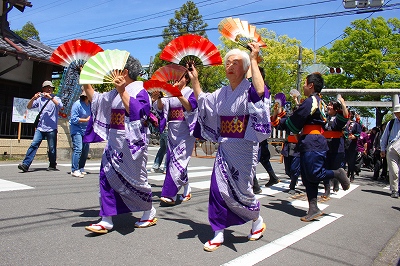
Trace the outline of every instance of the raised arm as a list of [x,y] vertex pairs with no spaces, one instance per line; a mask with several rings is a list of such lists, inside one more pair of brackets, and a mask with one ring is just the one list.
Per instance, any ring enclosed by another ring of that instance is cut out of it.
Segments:
[[258,61],[259,50],[260,48],[258,43],[254,42],[248,44],[251,49],[250,58],[250,65],[252,76],[252,81],[253,85],[255,88],[257,93],[260,97],[264,95],[265,90],[264,92],[265,87],[264,80],[260,72],[258,65]]
[[196,100],[198,100],[198,97],[202,92],[198,78],[198,73],[194,65],[190,68],[193,70],[189,71],[188,71],[190,79],[191,79],[192,89],[193,89]]

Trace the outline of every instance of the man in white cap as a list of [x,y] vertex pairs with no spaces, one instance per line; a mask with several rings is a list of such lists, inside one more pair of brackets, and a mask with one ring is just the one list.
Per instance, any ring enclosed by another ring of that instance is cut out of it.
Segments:
[[40,114],[38,123],[34,135],[33,140],[27,151],[25,158],[22,163],[18,165],[18,168],[24,172],[28,171],[30,166],[43,139],[47,138],[49,165],[46,171],[52,171],[57,170],[56,165],[56,153],[58,114],[58,112],[63,106],[61,99],[53,94],[54,86],[51,81],[44,81],[42,85],[42,92],[37,92],[27,104],[27,109],[38,108]]
[[386,157],[388,166],[391,195],[392,198],[398,198],[399,194],[398,181],[400,157],[400,104],[394,106],[393,111],[395,118],[390,121],[386,127],[382,136],[380,144],[381,146],[381,157]]

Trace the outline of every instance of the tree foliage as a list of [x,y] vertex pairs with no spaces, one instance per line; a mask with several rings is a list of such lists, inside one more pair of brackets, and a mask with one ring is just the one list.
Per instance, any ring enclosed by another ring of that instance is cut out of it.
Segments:
[[39,33],[37,29],[35,27],[32,22],[28,21],[22,28],[21,30],[13,30],[14,32],[22,38],[26,40],[29,38],[31,38],[35,40],[40,41]]
[[[345,29],[343,38],[334,42],[331,49],[322,49],[320,53],[323,62],[327,65],[333,67],[342,67],[345,71],[345,75],[331,75],[326,77],[326,86],[332,88],[356,88],[360,89],[379,88],[399,88],[400,82],[400,36],[398,32],[400,28],[400,20],[396,18],[391,18],[386,21],[381,17],[365,20],[356,20],[351,23],[351,26]],[[366,90],[365,96],[347,97],[348,100],[355,99],[360,100],[387,101],[388,97],[384,95],[378,96],[369,96]],[[382,122],[382,118],[390,109],[377,107],[376,110],[376,121],[378,125]],[[373,116],[367,108],[359,108],[359,112],[366,116]]]

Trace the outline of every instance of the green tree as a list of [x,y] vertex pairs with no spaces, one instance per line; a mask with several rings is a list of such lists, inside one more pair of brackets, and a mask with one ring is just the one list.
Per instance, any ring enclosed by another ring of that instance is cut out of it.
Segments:
[[32,22],[28,21],[22,28],[21,30],[13,30],[14,32],[22,38],[26,40],[29,38],[31,38],[35,40],[40,41],[39,33],[37,29],[35,27]]
[[[398,32],[400,28],[400,20],[396,18],[391,18],[386,21],[381,17],[365,20],[356,20],[351,23],[351,26],[345,29],[343,38],[334,42],[331,49],[323,49],[319,52],[321,55],[325,64],[332,67],[342,67],[345,71],[345,75],[331,75],[326,77],[326,83],[327,87],[335,88],[360,88],[364,89],[377,88],[399,88],[400,82],[400,36]],[[389,101],[390,97],[384,95],[378,96],[369,96],[367,90],[365,96],[347,97],[346,99],[368,100],[379,101]],[[376,124],[380,125],[384,116],[390,109],[378,107],[375,110]],[[373,116],[367,108],[360,108],[360,113],[365,116]]]
[[199,35],[207,38],[205,30],[208,25],[203,21],[202,16],[199,11],[194,2],[188,1],[187,3],[183,4],[181,8],[175,12],[175,16],[169,20],[169,26],[163,29],[163,41],[158,45],[160,52],[155,56],[152,68],[153,72],[162,66],[167,64],[167,62],[163,61],[159,58],[161,52],[168,43],[174,39],[185,34],[191,33]]

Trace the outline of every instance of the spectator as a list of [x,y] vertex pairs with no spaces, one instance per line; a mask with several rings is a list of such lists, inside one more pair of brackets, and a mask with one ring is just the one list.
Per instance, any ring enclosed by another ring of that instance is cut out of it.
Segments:
[[31,144],[27,151],[24,159],[21,164],[18,165],[18,169],[22,170],[23,172],[27,172],[32,162],[43,139],[47,139],[49,165],[46,171],[52,171],[59,170],[56,168],[57,162],[56,163],[57,139],[58,112],[63,106],[61,99],[53,94],[54,86],[51,81],[44,81],[42,85],[42,91],[35,94],[27,104],[27,109],[39,108],[39,121]]
[[70,125],[70,132],[72,143],[73,149],[71,162],[71,176],[83,178],[86,173],[84,169],[88,155],[89,151],[89,143],[84,143],[83,140],[88,123],[91,114],[90,105],[88,98],[86,95],[85,90],[81,92],[80,99],[75,102],[72,106],[71,111],[71,115],[69,123]]
[[388,166],[389,172],[389,178],[391,193],[391,198],[399,198],[398,185],[399,174],[400,152],[400,105],[396,105],[393,110],[395,118],[390,121],[385,129],[380,141],[381,147],[381,156],[386,158]]

